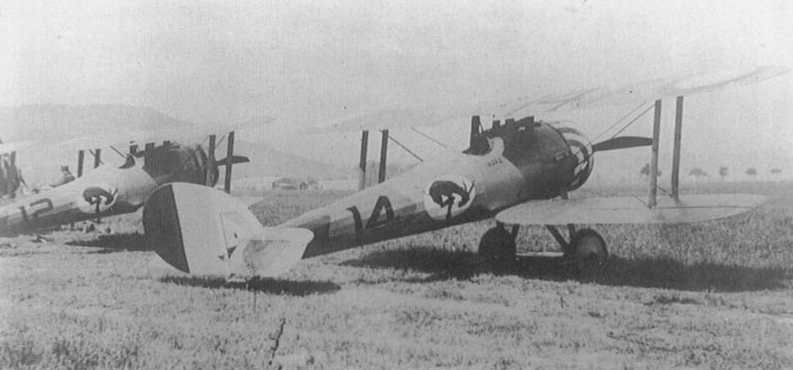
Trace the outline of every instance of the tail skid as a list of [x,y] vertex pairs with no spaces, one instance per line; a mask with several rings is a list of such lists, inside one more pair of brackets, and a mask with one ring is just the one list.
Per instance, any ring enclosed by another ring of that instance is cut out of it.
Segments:
[[173,183],[160,186],[149,198],[143,211],[143,224],[148,243],[164,261],[184,272],[203,275],[274,277],[287,271],[300,261],[307,245],[313,238],[313,232],[300,228],[264,228],[246,206],[234,198],[220,191],[202,186],[188,183]]

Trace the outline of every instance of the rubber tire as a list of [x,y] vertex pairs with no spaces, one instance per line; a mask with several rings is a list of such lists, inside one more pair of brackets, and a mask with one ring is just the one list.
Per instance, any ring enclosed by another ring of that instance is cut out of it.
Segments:
[[516,244],[514,239],[508,231],[501,227],[493,227],[484,234],[480,240],[478,254],[482,257],[498,262],[516,261]]
[[576,275],[582,279],[594,279],[602,276],[606,268],[606,263],[608,259],[608,250],[605,242],[601,235],[594,230],[586,228],[576,232],[571,240],[572,258],[574,263]]

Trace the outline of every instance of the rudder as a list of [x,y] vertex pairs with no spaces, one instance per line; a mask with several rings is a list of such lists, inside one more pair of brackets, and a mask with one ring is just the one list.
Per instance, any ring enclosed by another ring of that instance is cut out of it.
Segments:
[[166,262],[183,272],[206,275],[243,275],[274,276],[286,271],[299,261],[306,246],[313,236],[310,231],[302,229],[265,229],[246,206],[233,197],[217,190],[189,183],[170,183],[162,186],[153,192],[146,203],[143,214],[143,224],[148,244]]

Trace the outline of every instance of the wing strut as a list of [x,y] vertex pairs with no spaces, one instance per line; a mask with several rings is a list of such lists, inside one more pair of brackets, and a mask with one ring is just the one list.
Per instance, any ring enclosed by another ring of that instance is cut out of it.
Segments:
[[378,183],[384,182],[386,177],[386,171],[387,149],[389,133],[389,130],[382,130],[381,148],[379,169],[378,178]]
[[233,155],[234,147],[235,131],[229,131],[227,138],[227,158],[228,160],[226,164],[224,187],[224,191],[228,194],[230,194],[231,186],[231,180],[233,161],[234,156]]
[[94,161],[94,168],[95,168],[99,167],[102,162],[101,161],[101,149],[98,148],[93,151]]
[[209,135],[209,139],[207,157],[208,162],[205,167],[206,172],[205,175],[205,182],[206,186],[213,187],[213,176],[215,165],[214,157],[214,153],[216,145],[216,135],[214,134]]
[[657,99],[655,102],[654,117],[652,152],[650,165],[649,182],[650,182],[649,189],[649,196],[648,207],[652,208],[657,205],[657,182],[658,170],[660,126],[662,101]]
[[[672,171],[671,176],[671,197],[677,199],[679,195],[679,177],[682,130],[683,107],[684,97],[679,95],[676,100],[675,123],[674,129],[673,146]],[[657,205],[657,186],[659,147],[660,125],[662,100],[655,100],[652,152],[650,167],[649,188],[649,196],[648,207],[652,208]]]
[[359,166],[359,175],[358,190],[360,191],[366,187],[365,178],[366,180],[368,140],[369,131],[363,130],[361,138],[361,146]]
[[82,176],[83,170],[84,160],[85,154],[84,150],[80,150],[79,149],[78,154],[77,177],[79,177],[78,178]]
[[671,194],[673,198],[677,198],[679,194],[679,177],[680,159],[681,141],[682,135],[681,131],[682,127],[683,107],[683,96],[678,96],[676,102],[675,124],[674,131],[673,154],[673,158],[671,180]]

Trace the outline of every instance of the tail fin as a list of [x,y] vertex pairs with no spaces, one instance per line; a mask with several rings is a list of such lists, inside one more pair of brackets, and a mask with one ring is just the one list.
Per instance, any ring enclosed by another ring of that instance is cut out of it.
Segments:
[[287,271],[300,261],[307,245],[314,236],[309,230],[294,228],[263,228],[254,215],[238,200],[220,191],[202,186],[188,183],[172,183],[161,186],[150,195],[143,212],[143,224],[148,243],[160,257],[174,267],[187,273],[207,275],[252,275],[266,277],[275,276]]

